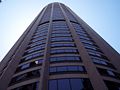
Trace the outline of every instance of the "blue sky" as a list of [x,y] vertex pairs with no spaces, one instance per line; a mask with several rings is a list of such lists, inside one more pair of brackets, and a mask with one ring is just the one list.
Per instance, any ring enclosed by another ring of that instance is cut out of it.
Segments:
[[87,23],[101,36],[116,50],[120,53],[120,42],[119,38],[120,34],[120,0],[1,0],[4,2],[0,3],[0,42],[1,40],[0,47],[0,62],[2,59],[7,53],[14,44],[25,30],[33,20],[38,14],[44,6],[52,2],[59,2],[63,3],[69,7],[81,18]]

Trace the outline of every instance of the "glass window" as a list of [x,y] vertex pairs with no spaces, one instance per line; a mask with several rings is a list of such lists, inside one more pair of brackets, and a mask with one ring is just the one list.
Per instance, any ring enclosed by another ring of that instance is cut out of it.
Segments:
[[69,41],[69,42],[73,41],[73,39],[68,37],[61,37],[57,38],[52,38],[51,41],[54,42],[60,42]]
[[109,90],[120,90],[120,83],[115,82],[111,81],[109,81],[105,80],[105,83],[108,89]]
[[76,45],[73,43],[55,43],[51,44],[51,47],[74,47]]
[[72,90],[84,90],[83,81],[83,79],[70,79],[71,86]]
[[41,64],[43,61],[43,59],[38,59],[40,60],[36,60],[35,63],[37,64]]
[[17,80],[15,81],[19,81],[26,78],[27,76],[27,74],[23,74],[21,75],[15,79]]
[[11,90],[38,90],[38,82],[36,82],[34,83],[25,85],[18,87],[14,89]]
[[63,71],[67,71],[67,67],[63,66],[59,67],[57,67],[57,71],[59,72]]
[[105,65],[109,65],[108,64],[107,62],[101,60],[101,64]]
[[93,90],[92,86],[89,80],[90,79],[82,78],[70,78],[66,79],[61,79],[49,80],[49,89],[47,90]]
[[85,73],[85,68],[82,66],[78,66],[78,71],[82,71],[83,72],[84,71]]
[[81,58],[78,56],[59,56],[57,57],[52,57],[50,58],[50,62],[60,62],[69,61],[67,62],[76,61],[81,61]]
[[[50,72],[49,70],[50,74],[57,74],[60,72],[69,73],[74,72],[80,73],[78,72],[82,73],[81,72],[85,73],[86,72],[84,67],[82,66],[53,66],[55,67],[50,67]],[[60,73],[61,74],[63,73]]]
[[55,67],[50,67],[50,73],[53,73],[57,71],[57,68]]
[[51,54],[56,54],[65,53],[63,54],[68,53],[77,53],[78,52],[77,49],[52,49],[51,52]]
[[108,75],[112,76],[116,76],[115,75],[112,71],[108,70],[107,71]]
[[120,79],[120,74],[110,70],[106,69],[97,68],[99,72],[101,75],[110,77]]
[[21,70],[23,70],[30,67],[30,63],[26,63],[28,64],[25,64],[21,66]]
[[[64,17],[63,14],[59,6],[60,5],[55,4],[54,6],[53,15],[53,20],[60,19],[62,19],[63,21]],[[62,20],[61,22],[63,22]]]
[[49,89],[47,90],[57,90],[57,80],[49,80],[49,87],[48,85]]
[[40,76],[40,70],[35,70],[30,72],[29,72],[22,74],[21,74],[17,76],[12,78],[10,85],[13,84],[19,83],[19,82],[27,80],[32,78],[36,78]]
[[24,59],[25,61],[31,59],[38,57],[39,57],[43,56],[44,52],[43,51],[41,52],[35,52],[28,54],[23,57],[23,61]]
[[30,48],[27,50],[26,49],[27,54],[30,53],[35,52],[33,51],[43,50],[45,47],[45,45],[41,45],[37,46]]
[[70,84],[68,79],[62,79],[58,80],[58,90],[70,90]]
[[78,67],[76,66],[68,66],[68,71],[78,71]]

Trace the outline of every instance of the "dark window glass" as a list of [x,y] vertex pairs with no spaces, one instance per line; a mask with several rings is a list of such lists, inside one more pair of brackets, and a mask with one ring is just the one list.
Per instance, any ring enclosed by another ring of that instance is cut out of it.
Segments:
[[83,81],[83,79],[70,79],[71,86],[72,90],[84,90]]
[[61,79],[49,80],[49,89],[47,90],[93,90],[92,86],[89,80],[90,79],[82,78],[69,78],[71,79],[67,78],[69,79]]
[[68,71],[78,71],[78,67],[76,66],[68,66]]
[[47,9],[46,9],[44,14],[40,22],[41,23],[42,23],[46,22],[50,20],[51,12],[51,10],[52,6],[50,5],[48,5]]
[[40,60],[36,60],[35,63],[38,64],[42,64],[43,60],[44,59],[38,59]]
[[43,51],[41,52],[34,52],[30,54],[24,56],[23,59],[23,60],[27,61],[25,60],[33,59],[34,58],[43,56],[44,52]]
[[57,68],[55,67],[51,67],[50,69],[50,73],[53,73],[57,71]]
[[58,37],[60,38],[56,37],[58,38],[52,38],[51,41],[54,42],[62,42],[67,41],[72,42],[74,40],[72,38],[66,37]]
[[67,67],[63,66],[59,67],[57,69],[58,72],[64,71],[67,71]]
[[104,76],[112,77],[113,78],[120,79],[120,74],[110,70],[105,69],[97,68],[100,74]]
[[50,58],[50,62],[65,62],[63,61],[67,62],[66,61],[70,62],[75,61],[81,61],[80,57],[78,56],[59,56],[57,57],[52,57]]
[[62,80],[58,80],[58,90],[70,90],[70,84],[68,79],[60,79]]
[[57,80],[50,80],[49,83],[49,89],[47,90],[57,90]]
[[51,54],[56,54],[65,53],[63,54],[68,53],[78,53],[77,49],[52,49],[51,52]]
[[64,19],[63,13],[62,12],[58,4],[56,4],[54,5],[53,14],[53,20],[60,19]]
[[86,71],[84,67],[82,66],[78,66],[78,71],[84,72],[83,71],[85,72]]
[[112,70],[107,70],[108,75],[113,76],[115,76],[114,72],[110,71]]
[[105,81],[106,87],[107,85],[108,90],[120,90],[120,83],[115,82],[111,81]]
[[23,70],[30,67],[30,63],[26,63],[28,64],[25,64],[21,66],[21,70]]
[[13,78],[12,79],[10,85],[12,85],[20,82],[23,81],[30,79],[39,77],[40,75],[40,70],[33,70],[35,71],[28,72],[17,76]]
[[24,85],[14,89],[10,89],[13,90],[38,90],[38,82],[30,84],[27,85]]
[[55,43],[51,44],[51,47],[74,47],[76,45],[73,43]]
[[50,67],[50,72],[49,70],[50,74],[56,74],[60,73],[58,74],[67,73],[72,73],[70,72],[74,73],[72,72],[77,73],[86,73],[86,71],[84,67],[82,66],[52,66],[54,67]]

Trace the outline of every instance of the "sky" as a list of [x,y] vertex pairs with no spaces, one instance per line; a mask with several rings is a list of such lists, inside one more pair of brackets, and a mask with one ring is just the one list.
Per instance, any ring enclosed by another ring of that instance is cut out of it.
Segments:
[[120,0],[2,0],[2,1],[0,4],[0,61],[1,61],[14,44],[26,29],[38,14],[42,9],[45,6],[50,3],[55,2],[60,2],[66,5],[72,9],[75,13],[89,25],[104,39],[119,53],[120,53],[120,42],[119,38],[120,34]]

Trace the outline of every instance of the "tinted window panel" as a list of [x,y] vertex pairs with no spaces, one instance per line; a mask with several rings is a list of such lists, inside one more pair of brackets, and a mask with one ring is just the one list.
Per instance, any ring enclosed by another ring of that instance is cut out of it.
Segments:
[[70,79],[71,86],[72,90],[83,90],[84,89],[83,84],[83,79]]
[[67,71],[67,67],[61,67],[57,68],[58,73],[60,71]]
[[57,90],[57,80],[50,80],[49,83],[49,89],[47,90]]
[[[58,80],[58,90],[70,90],[70,84],[68,79],[61,79],[63,80]],[[53,88],[53,90],[54,90],[54,89]]]

